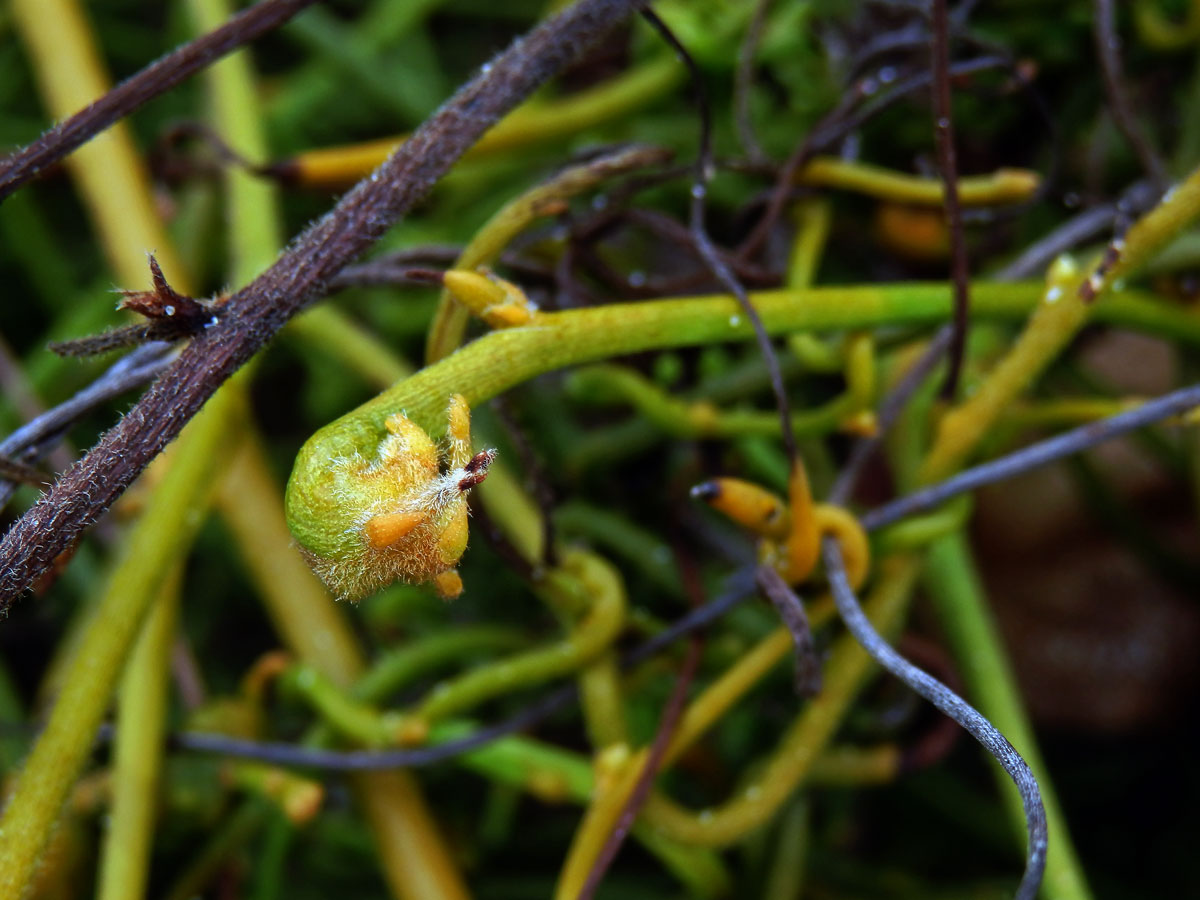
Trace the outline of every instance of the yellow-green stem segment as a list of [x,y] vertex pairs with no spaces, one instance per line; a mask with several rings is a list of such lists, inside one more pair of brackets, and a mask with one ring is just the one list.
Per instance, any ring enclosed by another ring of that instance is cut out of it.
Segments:
[[98,900],[122,900],[144,896],[149,870],[150,853],[159,803],[159,785],[170,680],[170,659],[178,616],[181,569],[167,579],[143,626],[127,665],[118,694],[109,826],[105,833],[99,877]]

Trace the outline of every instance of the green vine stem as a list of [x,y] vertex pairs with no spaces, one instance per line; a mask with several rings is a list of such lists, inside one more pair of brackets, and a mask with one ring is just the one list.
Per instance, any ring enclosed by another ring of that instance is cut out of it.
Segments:
[[536,684],[573,672],[599,654],[616,639],[625,622],[626,603],[623,584],[616,570],[597,556],[580,551],[572,551],[564,556],[561,569],[549,570],[537,590],[565,597],[551,601],[552,605],[562,606],[581,595],[587,598],[586,613],[562,642],[487,664],[443,684],[416,708],[413,714],[431,722],[460,713],[488,699],[520,687]]
[[[374,498],[340,494],[330,462],[339,458],[373,457],[384,432],[384,419],[400,410],[435,437],[443,431],[446,400],[457,391],[473,406],[534,376],[557,368],[640,351],[749,338],[752,332],[732,297],[716,296],[608,306],[558,313],[538,313],[529,325],[492,332],[384,392],[314,434],[299,451],[286,496],[288,522],[299,543],[318,556],[337,558],[357,533],[355,522],[362,505]],[[753,298],[766,327],[773,335],[796,330],[865,329],[882,326],[925,325],[946,321],[951,307],[948,285],[914,283],[888,286],[835,287],[763,292]],[[1200,344],[1200,318],[1128,290],[1095,305],[1095,319]],[[979,320],[1024,318],[1045,294],[1043,285],[982,283],[973,288],[974,314]]]
[[764,900],[792,900],[801,896],[808,866],[806,859],[811,838],[809,801],[801,795],[793,800],[781,815],[775,850],[766,878],[762,896]]
[[[1036,744],[1020,704],[1019,693],[988,612],[983,592],[971,575],[969,559],[960,532],[939,539],[930,547],[928,588],[936,601],[961,669],[971,671],[971,676],[963,675],[980,711],[1016,745],[1038,778],[1049,825],[1053,828],[1046,861],[1045,885],[1050,897],[1082,900],[1090,896],[1051,783],[1037,756]],[[964,464],[999,418],[1070,341],[1086,319],[1092,308],[1077,297],[1078,286],[1086,282],[1086,275],[1068,258],[1059,258],[1048,271],[1046,294],[1017,340],[971,397],[943,417],[933,444],[917,470],[917,482],[927,485],[946,477]],[[1014,825],[1021,834],[1025,829],[1025,815],[1014,786],[1005,792]]]
[[363,677],[354,684],[353,696],[365,701],[378,703],[422,675],[452,663],[459,663],[478,654],[513,649],[525,643],[526,639],[519,630],[506,627],[481,625],[453,629],[423,636],[401,647],[382,654]]
[[[779,437],[781,427],[776,412],[748,410],[722,410],[707,400],[689,401],[679,399],[635,370],[627,367],[609,364],[586,366],[573,372],[567,383],[567,389],[576,399],[595,404],[627,401],[644,417],[670,436],[681,438],[731,438],[757,436]],[[825,435],[835,431],[843,419],[857,408],[858,397],[848,393],[818,408],[792,413],[793,432],[799,436]]]

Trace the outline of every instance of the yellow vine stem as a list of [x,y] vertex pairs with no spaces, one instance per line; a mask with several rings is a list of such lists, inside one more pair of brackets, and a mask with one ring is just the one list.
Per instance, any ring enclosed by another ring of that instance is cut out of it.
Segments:
[[[711,847],[728,846],[770,819],[811,772],[812,764],[827,745],[873,665],[868,655],[850,635],[838,639],[823,672],[823,692],[806,706],[748,787],[719,807],[698,812],[686,810],[659,793],[651,794],[641,814],[646,824],[680,843]],[[919,567],[916,557],[894,557],[880,562],[879,575],[865,608],[877,628],[886,633],[894,628],[902,619]]]
[[616,744],[599,753],[594,765],[595,777],[591,798],[582,821],[575,832],[554,893],[554,900],[572,900],[579,897],[596,860],[618,824],[619,819],[642,774],[649,757],[650,747],[644,747],[633,753],[626,744]]
[[161,587],[130,656],[118,695],[111,792],[112,799],[100,868],[97,893],[98,900],[121,900],[143,897],[146,887],[151,846],[159,800],[159,780],[162,763],[162,741],[167,719],[170,660],[178,615],[181,570],[178,566]]
[[875,411],[877,372],[874,337],[870,332],[860,331],[847,335],[844,344],[846,395],[852,411],[842,423],[843,429],[860,436],[871,437],[876,433],[877,427]]
[[[161,744],[154,738],[163,730],[169,655],[176,617],[177,591],[162,591],[166,572],[187,549],[196,526],[180,516],[200,506],[220,436],[221,398],[209,403],[218,409],[188,428],[168,461],[158,462],[149,477],[163,480],[140,523],[132,530],[76,653],[64,670],[63,685],[46,727],[22,770],[0,823],[0,896],[20,896],[26,887],[71,786],[84,763],[122,667],[127,668],[120,695],[111,829],[105,837],[99,889],[101,898],[136,897],[143,893],[154,825]],[[147,177],[125,127],[119,124],[68,157],[67,164],[116,276],[130,287],[147,281],[145,250],[154,250],[180,289],[188,291],[187,277],[156,214]],[[55,118],[65,118],[108,90],[109,82],[82,10],[71,0],[36,3],[14,2],[14,17],[29,48],[49,112]],[[127,667],[124,660],[140,627],[141,635]],[[188,446],[201,445],[200,455],[187,459]]]
[[921,484],[933,483],[945,477],[964,464],[994,423],[1070,341],[1088,318],[1092,308],[1077,297],[1077,289],[1085,277],[1078,265],[1069,257],[1061,257],[1051,266],[1042,298],[1014,345],[970,398],[945,414],[939,424],[936,438],[919,471],[918,479]]
[[[574,897],[585,880],[645,766],[648,752],[646,747],[632,755],[627,748],[614,747],[597,759],[596,781],[588,811],[575,836],[556,891],[556,897]],[[706,688],[684,711],[661,762],[660,772],[669,767],[793,649],[793,637],[786,628],[781,626],[744,654],[718,679]],[[864,753],[823,751],[813,766],[813,774],[849,779],[884,780],[893,777],[899,765],[896,748],[884,747]],[[832,603],[827,596],[810,609],[810,624],[815,628],[830,620],[834,611]],[[650,821],[643,821],[642,830],[662,834]]]
[[[664,755],[663,768],[671,765],[738,702],[776,665],[791,653],[794,643],[790,632],[781,625],[744,654],[690,703],[680,718],[676,731]],[[832,618],[835,609],[827,596],[808,610],[810,626],[816,630]]]
[[[221,508],[255,574],[261,596],[278,631],[295,654],[347,686],[365,669],[362,652],[340,613],[292,548],[279,512],[280,498],[254,445],[243,445],[238,457],[242,466],[233,465],[222,486]],[[382,871],[394,897],[424,900],[462,900],[470,895],[413,778],[405,772],[354,775],[350,782],[376,840]],[[232,226],[233,258],[240,271],[234,271],[235,283],[244,283],[275,256],[281,243],[273,188],[231,172],[227,186]],[[261,116],[247,53],[233,55],[213,73],[213,101],[217,128],[231,145],[259,159],[266,146],[260,129]],[[229,15],[228,0],[194,0],[193,9],[200,29],[211,28]],[[230,479],[242,476],[231,497]],[[250,431],[243,416],[242,431]]]
[[298,827],[308,823],[319,812],[324,796],[324,787],[313,779],[295,774],[285,769],[251,761],[242,760],[229,763],[224,770],[226,779],[236,786],[266,799],[278,808],[291,824]]
[[[673,57],[664,57],[635,67],[605,83],[564,97],[548,100],[535,98],[517,108],[485,134],[465,156],[471,159],[517,150],[577,135],[588,128],[621,118],[666,94],[682,80],[686,72]],[[368,175],[391,155],[404,138],[395,136],[354,145],[307,151],[280,163],[278,168],[290,179],[307,186],[331,187],[351,184]]]
[[[689,844],[722,846],[767,820],[788,797],[837,724],[869,664],[869,657],[849,637],[841,639],[828,666],[823,696],[804,713],[796,725],[805,724],[798,741],[795,725],[761,778],[740,798],[721,810],[692,815],[653,794],[644,809],[641,824],[655,833]],[[632,752],[615,748],[598,760],[593,802],[575,837],[556,890],[556,899],[576,896],[643,769],[647,751]],[[734,701],[791,651],[792,639],[784,628],[767,637],[702,694],[686,711],[664,759],[664,768],[727,711]],[[885,611],[878,600],[871,605],[872,614],[898,621],[917,569],[911,561],[899,590],[887,592],[882,586],[876,591],[892,600]],[[882,584],[896,582],[896,573],[889,562]],[[832,612],[826,603],[823,618]]]
[[1160,50],[1172,51],[1181,49],[1194,44],[1200,39],[1200,0],[1190,0],[1182,21],[1175,21],[1165,15],[1161,7],[1165,5],[1161,0],[1137,0],[1134,4],[1134,20],[1139,38],[1150,47]]
[[[925,206],[942,206],[943,187],[940,179],[915,176],[856,161],[851,161],[829,156],[817,156],[797,174],[796,183],[809,187],[825,187],[855,192],[887,201]],[[997,205],[1025,202],[1037,191],[1040,179],[1036,172],[1023,169],[1002,168],[989,175],[961,177],[958,181],[959,200],[966,206]]]
[[787,269],[785,283],[791,288],[806,288],[815,283],[820,263],[828,238],[832,222],[832,205],[827,197],[808,197],[800,199],[794,206],[793,214],[796,230]]
[[1196,168],[1185,180],[1169,189],[1157,205],[1135,222],[1122,237],[1113,241],[1106,250],[1099,267],[1081,286],[1081,296],[1092,299],[1117,286],[1150,260],[1152,256],[1180,234],[1200,213],[1200,168]]
[[[495,261],[510,241],[538,217],[559,212],[567,200],[593,188],[608,178],[625,171],[665,161],[670,155],[655,148],[633,146],[596,160],[570,167],[512,200],[493,215],[479,230],[463,250],[452,268],[469,272]],[[443,288],[429,329],[426,346],[426,360],[432,363],[452,353],[462,342],[469,316],[468,310],[448,288]]]

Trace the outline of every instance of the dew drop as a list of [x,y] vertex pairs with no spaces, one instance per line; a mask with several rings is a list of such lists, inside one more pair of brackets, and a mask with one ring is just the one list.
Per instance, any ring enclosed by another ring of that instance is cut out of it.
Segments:
[[167,316],[171,316],[175,315],[176,311],[175,306],[171,305],[167,305],[165,308],[165,312]]
[[741,322],[740,316],[736,315],[732,315],[729,320],[730,327],[736,327],[740,326]]
[[881,84],[889,84],[895,81],[898,74],[896,68],[892,66],[885,66],[880,68],[877,74],[877,78]]
[[691,192],[692,196],[697,199],[702,199],[706,196],[707,192],[705,185],[699,183],[692,185]]
[[629,284],[634,287],[642,287],[646,284],[647,278],[645,272],[638,270],[634,270],[629,274],[628,279]]

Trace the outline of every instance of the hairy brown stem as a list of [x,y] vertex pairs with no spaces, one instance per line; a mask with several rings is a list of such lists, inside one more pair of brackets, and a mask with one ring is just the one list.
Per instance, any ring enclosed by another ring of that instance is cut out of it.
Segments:
[[129,78],[84,109],[50,129],[33,142],[0,161],[0,202],[37,174],[154,97],[165,92],[235,49],[280,26],[317,0],[265,0],[237,14],[219,28],[178,48]]
[[70,547],[178,432],[220,385],[278,331],[304,304],[321,295],[332,278],[394,225],[495,122],[617,24],[635,7],[634,0],[582,0],[512,44],[419,128],[380,168],[345,195],[329,213],[298,237],[270,268],[231,297],[218,321],[198,335],[136,405],[102,440],[8,531],[0,545],[0,615],[64,549]]

